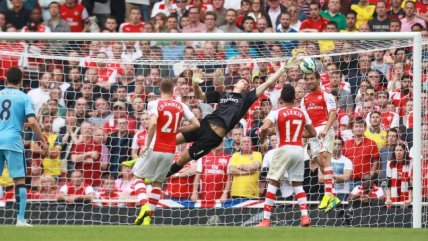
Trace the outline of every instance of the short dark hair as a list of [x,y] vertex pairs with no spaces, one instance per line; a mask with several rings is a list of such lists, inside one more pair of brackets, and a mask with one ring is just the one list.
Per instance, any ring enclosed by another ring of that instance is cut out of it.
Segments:
[[327,25],[331,25],[335,26],[336,29],[338,29],[338,25],[337,22],[333,21],[329,21],[327,24]]
[[280,97],[280,99],[287,103],[294,103],[295,97],[295,90],[293,86],[289,84],[285,84],[282,89]]
[[217,16],[214,12],[210,11],[207,11],[205,14],[205,18],[208,16],[213,16],[215,21],[216,19],[217,21]]
[[354,128],[355,124],[362,124],[364,128],[366,127],[366,123],[364,118],[362,117],[357,117],[352,123],[352,128]]
[[56,4],[59,8],[61,7],[60,3],[56,1],[51,1],[53,2],[49,3],[48,7],[49,9],[52,5]]
[[346,18],[348,15],[354,15],[356,17],[357,16],[357,12],[353,10],[349,10],[346,14]]
[[167,77],[164,78],[163,77],[160,83],[160,89],[162,93],[165,93],[172,94],[174,89],[174,82],[171,78]]
[[13,85],[17,85],[21,83],[22,79],[22,74],[23,76],[21,69],[17,67],[10,67],[7,72],[7,77],[6,75],[7,81],[7,82]]
[[371,118],[373,114],[377,114],[381,117],[382,116],[381,112],[374,110],[376,111],[371,112],[370,114],[370,118]]
[[343,146],[344,142],[344,141],[340,136],[336,135],[335,138],[335,140],[339,140]]

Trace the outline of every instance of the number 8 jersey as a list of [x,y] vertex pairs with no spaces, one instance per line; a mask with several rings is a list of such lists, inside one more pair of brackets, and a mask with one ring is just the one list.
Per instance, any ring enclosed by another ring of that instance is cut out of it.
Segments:
[[194,115],[189,108],[189,107],[182,103],[171,99],[157,99],[159,100],[152,101],[148,103],[148,111],[150,116],[154,115],[158,118],[155,136],[150,144],[150,148],[157,152],[162,152],[175,153],[176,147],[176,136],[177,130],[181,123],[183,117],[187,120],[194,118]]
[[296,107],[284,107],[277,110],[270,112],[267,118],[273,123],[277,123],[277,134],[279,138],[279,147],[286,145],[290,145],[303,146],[302,137],[303,131],[305,126],[313,124],[307,112]]

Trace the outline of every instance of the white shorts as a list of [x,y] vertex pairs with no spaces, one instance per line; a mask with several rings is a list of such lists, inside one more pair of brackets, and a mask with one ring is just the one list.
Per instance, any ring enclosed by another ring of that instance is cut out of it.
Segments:
[[[333,128],[330,128],[326,135],[323,139],[318,139],[318,137],[316,137],[310,138],[308,142],[310,146],[311,154],[312,159],[318,156],[320,153],[325,152],[332,153],[333,151],[335,134]],[[324,129],[324,126],[320,126],[315,128],[317,135]]]
[[304,151],[303,147],[299,146],[294,146],[288,145],[286,146],[278,147],[273,155],[272,162],[271,160],[269,171],[267,177],[269,179],[276,180],[278,181],[283,178],[284,175],[287,171],[288,175],[288,179],[290,182],[294,181],[299,182],[303,182],[304,170]]
[[152,150],[148,150],[143,158],[139,158],[137,162],[133,168],[132,173],[136,176],[140,178],[149,178],[157,182],[164,182],[172,164],[174,155],[172,153],[156,152]]

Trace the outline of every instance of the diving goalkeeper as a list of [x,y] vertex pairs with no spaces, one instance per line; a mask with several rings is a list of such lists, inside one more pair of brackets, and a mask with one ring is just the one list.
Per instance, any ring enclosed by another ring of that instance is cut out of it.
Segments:
[[274,74],[269,77],[267,81],[256,88],[248,91],[250,84],[246,79],[242,78],[233,86],[232,92],[213,92],[203,93],[199,85],[204,82],[204,73],[200,70],[196,70],[193,74],[192,82],[196,99],[205,100],[209,103],[217,103],[218,107],[215,111],[201,120],[199,128],[192,132],[176,134],[176,143],[178,145],[187,142],[193,142],[191,147],[181,152],[179,158],[171,167],[168,176],[172,175],[180,171],[186,163],[193,159],[196,160],[204,156],[220,144],[226,135],[241,119],[246,113],[250,107],[265,90],[284,74],[286,70],[298,66],[298,60],[294,58],[290,58],[284,63],[281,66]]

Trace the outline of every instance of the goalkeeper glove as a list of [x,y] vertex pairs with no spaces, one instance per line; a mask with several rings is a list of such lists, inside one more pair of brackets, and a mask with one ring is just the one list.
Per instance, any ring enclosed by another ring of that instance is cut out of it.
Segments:
[[203,71],[198,69],[193,72],[192,82],[193,86],[196,86],[202,83],[203,81],[204,83],[203,77],[204,79],[204,73]]
[[281,64],[281,69],[285,71],[289,69],[292,69],[298,67],[300,62],[296,57],[292,57],[290,58],[289,58],[284,62]]

